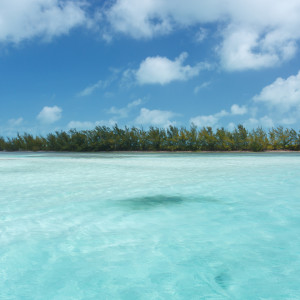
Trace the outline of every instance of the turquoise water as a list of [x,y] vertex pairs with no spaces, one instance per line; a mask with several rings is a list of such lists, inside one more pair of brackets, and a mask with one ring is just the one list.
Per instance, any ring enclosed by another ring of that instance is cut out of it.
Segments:
[[163,153],[149,154],[110,154],[0,153],[0,299],[166,299],[300,299],[300,154],[291,153],[283,154],[266,153],[258,154],[169,154]]

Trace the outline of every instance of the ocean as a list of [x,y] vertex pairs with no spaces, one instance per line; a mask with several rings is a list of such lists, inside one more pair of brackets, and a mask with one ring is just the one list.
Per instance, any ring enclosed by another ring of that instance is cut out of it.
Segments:
[[300,299],[300,154],[295,153],[85,153],[0,153],[0,299],[42,300],[53,299],[125,299],[236,299],[241,300],[266,299]]

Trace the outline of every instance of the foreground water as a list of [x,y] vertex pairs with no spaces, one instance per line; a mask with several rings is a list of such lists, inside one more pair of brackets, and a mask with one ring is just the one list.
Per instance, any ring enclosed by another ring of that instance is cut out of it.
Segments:
[[0,299],[220,299],[300,299],[300,155],[291,153],[283,154],[164,154],[112,154],[0,153]]

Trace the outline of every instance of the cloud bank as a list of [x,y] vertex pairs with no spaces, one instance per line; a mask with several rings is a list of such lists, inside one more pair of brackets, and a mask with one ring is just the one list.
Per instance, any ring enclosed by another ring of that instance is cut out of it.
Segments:
[[[178,0],[118,0],[107,10],[106,15],[112,29],[116,32],[125,34],[137,39],[148,39],[167,34],[178,29],[196,25],[215,23],[220,25],[220,33],[222,41],[218,48],[221,64],[226,70],[233,71],[271,67],[279,64],[294,57],[297,49],[297,42],[300,38],[300,2],[296,0],[246,0],[242,1],[230,0],[205,0],[201,1],[193,0],[182,1]],[[200,40],[205,37],[200,31]]]
[[[276,66],[294,57],[298,48],[297,44],[300,39],[300,0],[246,0],[242,1],[230,0],[185,0],[117,0],[108,5],[99,5],[94,7],[94,13],[88,8],[91,4],[84,0],[1,0],[0,5],[0,43],[16,43],[35,38],[50,40],[55,37],[66,34],[75,27],[83,26],[98,30],[103,29],[102,36],[109,40],[116,34],[121,33],[137,39],[149,39],[193,26],[199,26],[199,30],[195,37],[196,41],[201,42],[210,34],[203,26],[213,24],[218,26],[218,33],[221,39],[218,45],[217,50],[222,67],[228,71],[255,70]],[[159,57],[154,62],[160,64],[167,64],[171,62]],[[145,69],[149,62],[145,61]],[[168,80],[167,77],[160,81]],[[145,78],[141,75],[141,81]]]

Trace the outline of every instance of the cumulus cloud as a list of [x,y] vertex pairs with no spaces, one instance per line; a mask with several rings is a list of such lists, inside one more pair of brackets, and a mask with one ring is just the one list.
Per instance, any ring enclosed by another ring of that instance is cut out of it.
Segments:
[[61,118],[62,114],[62,110],[60,107],[56,106],[51,107],[45,106],[38,115],[37,118],[41,123],[49,124],[53,123],[57,121]]
[[79,1],[43,0],[0,0],[0,42],[16,43],[36,37],[40,37],[47,40],[60,35],[67,34],[72,28],[86,24],[87,20],[86,14],[84,10],[84,5],[83,1]]
[[[147,38],[167,34],[179,28],[183,28],[193,25],[201,25],[211,23],[216,23],[220,25],[220,31],[223,41],[218,48],[223,67],[228,70],[257,69],[274,66],[292,58],[296,54],[297,44],[300,38],[300,2],[296,0],[246,0],[242,1],[230,0],[214,0],[206,1],[188,0],[184,1],[178,0],[117,0],[108,10],[106,14],[113,30],[129,35],[135,38]],[[206,37],[200,30],[199,36],[200,40]]]
[[[0,5],[0,43],[17,43],[37,37],[50,41],[54,37],[69,33],[72,28],[79,26],[86,26],[90,28],[102,29],[102,37],[109,41],[116,32],[126,34],[138,39],[147,39],[171,33],[176,30],[193,26],[201,27],[194,38],[201,43],[209,34],[204,27],[213,23],[218,25],[218,32],[222,40],[218,47],[218,51],[223,68],[232,71],[272,67],[290,59],[295,56],[300,38],[300,0],[246,0],[242,1],[230,0],[205,0],[201,1],[193,0],[115,0],[103,11],[101,4],[92,15],[88,7],[87,0],[1,0]],[[105,26],[107,21],[110,26]]]
[[150,110],[146,108],[141,108],[139,116],[136,118],[135,122],[139,125],[146,125],[161,126],[166,127],[176,123],[173,121],[171,121],[171,119],[178,115],[177,114],[170,111],[156,110]]
[[247,113],[248,111],[247,107],[245,106],[240,106],[236,104],[235,104],[231,106],[231,114],[234,115],[243,115]]
[[190,119],[190,123],[200,127],[210,126],[211,127],[215,126],[219,120],[219,118],[215,115],[201,115],[203,116],[198,116]]
[[260,51],[254,52],[253,49],[260,49],[259,37],[259,33],[253,30],[245,29],[229,29],[224,35],[225,39],[220,49],[221,61],[223,65],[226,69],[231,71],[234,70],[257,69],[264,67],[270,67],[279,63],[279,57],[276,52]]
[[160,8],[162,8],[161,1],[145,0],[142,1],[138,0],[122,0],[116,2],[107,12],[107,16],[109,21],[111,25],[115,31],[125,33],[130,35],[136,38],[147,38],[152,37],[157,34],[159,35],[168,33],[173,29],[168,19],[156,11]]
[[178,0],[146,0],[142,1],[138,0],[118,0],[107,12],[107,16],[110,23],[114,30],[120,32],[127,34],[135,38],[148,38],[169,33],[179,26],[188,26],[197,23],[214,21],[223,14],[222,10],[227,6],[220,0],[201,1],[191,0],[184,1]]
[[294,108],[300,108],[300,70],[297,75],[293,75],[285,79],[280,77],[276,79],[273,83],[263,88],[259,95],[254,96],[254,101],[264,103],[271,107],[276,108],[282,112],[287,112]]
[[165,57],[155,56],[157,57],[149,57],[144,60],[140,65],[139,70],[135,71],[135,75],[136,79],[139,84],[159,84],[164,85],[169,83],[173,81],[182,81],[187,80],[198,75],[201,69],[205,67],[205,64],[198,64],[194,66],[187,65],[183,65],[184,62],[188,55],[188,54],[184,52],[178,57],[173,61]]
[[[72,28],[79,26],[86,26],[90,28],[102,29],[103,39],[110,40],[115,32],[126,34],[138,39],[143,38],[151,38],[171,33],[176,30],[193,26],[201,27],[194,38],[200,42],[207,38],[208,32],[204,27],[212,23],[218,25],[218,32],[222,40],[218,47],[218,51],[223,68],[232,71],[272,67],[290,59],[295,56],[300,38],[300,0],[246,0],[242,1],[230,0],[205,0],[201,1],[193,0],[118,0],[114,1],[103,10],[100,4],[92,15],[85,0],[3,0],[0,3],[0,43],[16,43],[37,37],[48,40],[54,37],[69,33]],[[110,26],[106,27],[106,20]]]

